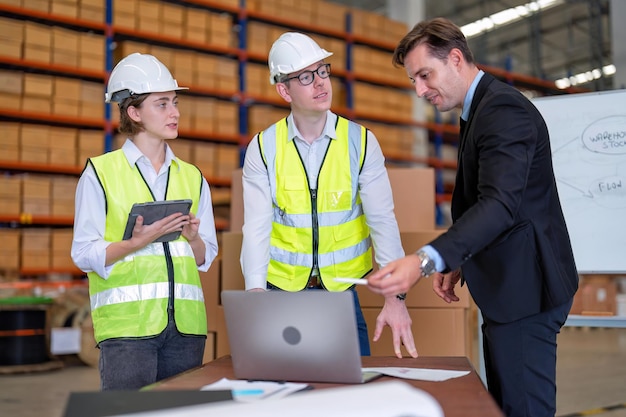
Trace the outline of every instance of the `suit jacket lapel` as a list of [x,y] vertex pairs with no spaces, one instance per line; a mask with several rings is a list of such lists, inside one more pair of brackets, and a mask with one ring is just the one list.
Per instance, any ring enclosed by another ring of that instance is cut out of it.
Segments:
[[488,87],[495,78],[486,72],[482,77],[477,86],[471,104],[468,120],[464,123],[461,118],[460,124],[461,128],[460,133],[459,149],[458,154],[461,155],[464,146],[466,141],[464,139],[467,132],[470,128],[473,122],[474,117],[477,108],[487,91]]
[[457,158],[457,169],[455,185],[453,192],[451,204],[451,208],[453,220],[455,220],[457,215],[456,210],[460,208],[457,201],[458,198],[463,195],[463,179],[463,160],[462,155],[465,145],[468,140],[467,134],[471,131],[470,129],[474,120],[474,116],[479,105],[486,93],[490,84],[496,79],[489,74],[485,73],[477,86],[471,105],[468,120],[464,122],[460,117],[460,123],[459,142]]

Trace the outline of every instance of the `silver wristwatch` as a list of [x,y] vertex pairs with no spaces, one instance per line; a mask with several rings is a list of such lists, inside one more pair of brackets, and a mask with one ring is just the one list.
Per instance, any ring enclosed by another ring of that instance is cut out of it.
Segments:
[[420,250],[415,253],[420,258],[421,277],[427,277],[433,274],[436,270],[435,263],[424,250]]

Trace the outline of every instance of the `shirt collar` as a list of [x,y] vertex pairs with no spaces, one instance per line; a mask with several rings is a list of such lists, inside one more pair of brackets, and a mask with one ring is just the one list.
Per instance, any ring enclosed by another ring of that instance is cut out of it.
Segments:
[[472,83],[465,97],[461,117],[466,122],[469,118],[470,109],[473,98],[478,84],[484,73],[481,69],[478,73]]
[[[337,135],[336,134],[336,130],[335,128],[337,120],[337,115],[329,110],[327,112],[326,122],[321,137],[327,137],[331,139],[335,139]],[[291,112],[287,118],[288,140],[292,140],[296,138],[296,137],[302,139],[303,138],[295,124],[293,116]]]
[[[141,158],[146,158],[145,156],[132,140],[127,138],[125,142],[122,147],[125,156],[130,166],[134,166]],[[175,156],[173,152],[167,143],[165,143],[166,148],[164,166],[169,167],[172,162],[177,162]]]

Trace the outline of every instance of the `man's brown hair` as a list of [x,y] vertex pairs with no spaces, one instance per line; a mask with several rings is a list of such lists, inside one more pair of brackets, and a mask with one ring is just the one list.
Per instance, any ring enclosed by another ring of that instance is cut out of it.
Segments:
[[394,52],[392,59],[393,66],[404,66],[404,62],[406,55],[419,45],[426,44],[432,56],[441,60],[446,60],[451,50],[455,48],[459,49],[468,63],[473,63],[474,59],[465,37],[460,28],[449,20],[444,18],[435,18],[433,19],[420,22],[411,29],[398,44]]

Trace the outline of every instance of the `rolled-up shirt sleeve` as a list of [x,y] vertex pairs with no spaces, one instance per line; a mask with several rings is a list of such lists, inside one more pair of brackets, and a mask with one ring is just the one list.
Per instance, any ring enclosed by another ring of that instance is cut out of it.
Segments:
[[359,176],[359,190],[367,223],[369,227],[375,251],[376,262],[381,267],[394,260],[405,255],[395,214],[392,190],[385,165],[384,157],[376,136],[368,130],[366,156],[363,167]]

